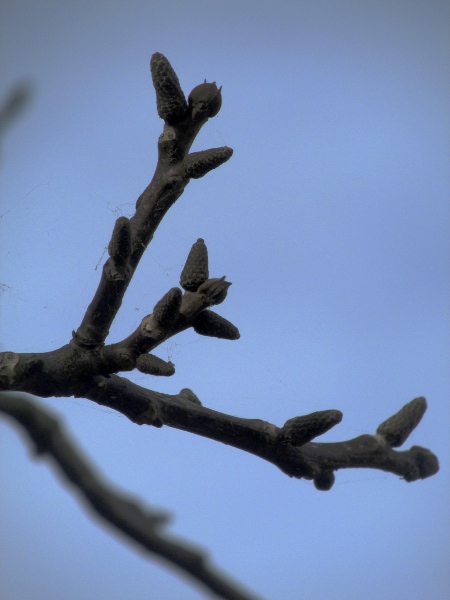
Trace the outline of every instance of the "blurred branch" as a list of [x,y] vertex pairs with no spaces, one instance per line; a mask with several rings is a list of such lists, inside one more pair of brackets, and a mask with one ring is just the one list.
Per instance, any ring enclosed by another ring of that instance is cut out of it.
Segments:
[[30,83],[26,82],[22,82],[14,87],[0,107],[0,136],[2,136],[5,130],[24,109],[31,98],[32,94],[32,87]]
[[230,600],[256,600],[256,596],[242,590],[227,577],[209,565],[206,554],[184,542],[176,541],[163,534],[160,530],[169,522],[169,516],[165,513],[149,509],[129,495],[119,492],[104,482],[81,454],[57,418],[22,394],[0,392],[0,412],[9,417],[22,426],[33,445],[37,455],[47,455],[53,460],[53,464],[65,482],[72,485],[92,512],[149,553],[165,560],[173,567],[177,568],[218,597]]

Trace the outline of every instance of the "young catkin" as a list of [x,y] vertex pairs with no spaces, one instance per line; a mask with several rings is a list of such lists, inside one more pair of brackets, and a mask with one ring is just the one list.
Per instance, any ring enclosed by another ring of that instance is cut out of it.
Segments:
[[166,57],[159,53],[156,53],[152,56],[150,65],[153,83],[156,92],[157,108],[158,114],[167,124],[172,125],[180,121],[185,115],[188,109],[187,103],[176,74]]
[[182,288],[188,291],[196,291],[200,285],[206,281],[209,277],[208,262],[208,251],[203,239],[199,238],[192,246],[181,274],[180,279],[180,284]]
[[195,332],[202,335],[224,339],[233,340],[239,339],[240,335],[238,328],[233,325],[233,324],[223,317],[209,310],[204,310],[196,317],[193,323],[193,327]]

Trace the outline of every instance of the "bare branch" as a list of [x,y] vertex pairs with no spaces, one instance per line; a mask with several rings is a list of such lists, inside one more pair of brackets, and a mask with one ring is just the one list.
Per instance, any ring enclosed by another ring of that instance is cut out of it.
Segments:
[[221,101],[220,91],[215,84],[202,84],[193,89],[189,107],[186,101],[177,76],[169,62],[161,53],[155,53],[151,60],[151,69],[156,95],[158,115],[165,120],[164,130],[158,141],[158,161],[152,181],[137,201],[135,215],[126,224],[123,216],[118,220],[109,245],[110,257],[103,267],[101,279],[95,295],[87,310],[80,326],[73,334],[73,343],[84,348],[95,348],[101,346],[107,337],[112,323],[119,309],[134,272],[157,227],[169,209],[181,195],[191,178],[198,178],[227,161],[232,155],[232,149],[227,147],[215,148],[190,154],[189,150],[196,136],[208,118],[216,115],[220,109]]
[[[246,419],[214,411],[199,404],[193,406],[182,394],[174,395],[163,394],[143,388],[122,377],[98,378],[95,386],[86,392],[85,397],[120,412],[136,423],[161,427],[165,425],[218,441],[253,454],[275,465],[291,477],[314,480],[318,489],[330,489],[334,480],[327,473],[348,468],[371,468],[393,473],[410,482],[433,476],[440,468],[435,454],[424,448],[414,445],[410,450],[401,452],[393,450],[379,434],[374,435],[366,434],[344,442],[328,443],[305,442],[307,431],[309,439],[322,434],[340,420],[341,412],[334,410],[323,411],[288,421],[282,429],[261,419]],[[297,424],[307,423],[309,427],[299,429],[303,436],[299,447],[299,440],[294,434],[295,427],[291,430],[290,421]],[[323,487],[326,479],[328,487]],[[289,438],[293,439],[294,444],[290,443]]]
[[140,501],[114,489],[104,481],[81,454],[57,418],[22,394],[10,393],[0,393],[0,411],[22,426],[33,443],[37,455],[47,455],[53,459],[53,464],[65,482],[73,486],[80,494],[85,504],[96,516],[110,524],[119,532],[148,552],[165,560],[172,568],[176,568],[219,597],[231,600],[256,600],[255,596],[243,590],[226,576],[211,566],[206,553],[186,543],[162,533],[162,529],[170,519],[167,513],[147,508]]
[[149,354],[165,340],[190,327],[201,334],[228,339],[239,339],[239,330],[227,320],[207,309],[224,301],[231,283],[222,278],[209,278],[207,247],[201,238],[193,245],[180,278],[184,293],[177,287],[170,289],[128,337],[115,344],[103,345],[128,285],[140,259],[161,220],[192,178],[200,177],[229,158],[232,152],[227,146],[189,154],[192,143],[203,124],[218,113],[222,102],[220,89],[214,84],[204,83],[192,90],[187,104],[174,70],[164,55],[156,54],[152,59],[152,73],[160,116],[166,121],[158,143],[158,161],[152,181],[137,201],[135,214],[130,220],[122,216],[116,223],[109,246],[110,257],[105,264],[99,286],[82,322],[70,343],[52,352],[17,354],[13,352],[0,353],[0,390],[21,390],[43,396],[73,396],[84,397],[119,411],[136,423],[157,426],[168,425],[222,442],[252,453],[276,465],[289,476],[314,480],[317,489],[326,490],[332,488],[335,470],[346,468],[375,468],[394,473],[409,481],[432,476],[439,468],[437,458],[428,450],[416,446],[405,452],[397,452],[392,449],[401,445],[419,422],[426,408],[425,398],[415,399],[379,426],[376,435],[366,435],[341,443],[315,443],[314,439],[338,423],[342,417],[341,411],[331,409],[289,419],[281,428],[258,419],[242,419],[204,408],[192,392],[171,396],[144,389],[114,374],[135,369],[147,374],[171,376],[175,366]]

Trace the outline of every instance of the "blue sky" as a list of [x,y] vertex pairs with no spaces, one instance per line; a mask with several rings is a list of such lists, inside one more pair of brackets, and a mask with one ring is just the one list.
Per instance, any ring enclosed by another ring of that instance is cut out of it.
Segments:
[[[293,416],[330,408],[342,409],[345,419],[322,439],[335,442],[375,431],[378,424],[415,396],[426,395],[430,409],[404,446],[427,446],[438,455],[442,468],[436,477],[411,484],[379,471],[339,471],[332,491],[319,493],[310,482],[291,480],[270,464],[231,448],[175,430],[138,427],[121,416],[82,399],[48,399],[40,401],[58,413],[86,453],[111,482],[175,516],[169,531],[208,549],[215,563],[265,598],[295,600],[404,598],[442,600],[450,594],[449,433],[449,88],[448,73],[450,6],[443,0],[286,1],[40,2],[3,0],[0,12],[0,98],[21,80],[33,85],[33,97],[26,111],[4,137],[1,158],[1,350],[48,351],[63,345],[77,328],[97,286],[106,247],[117,215],[131,215],[135,201],[151,178],[156,161],[156,142],[161,130],[148,65],[152,52],[164,52],[177,72],[186,94],[205,78],[223,86],[223,109],[201,130],[193,150],[226,145],[235,149],[231,161],[189,186],[162,223],[133,280],[109,337],[114,342],[127,336],[167,290],[176,285],[191,244],[202,236],[209,249],[211,277],[226,275],[233,285],[219,312],[239,327],[242,339],[231,343],[186,332],[158,348],[158,355],[175,363],[176,375],[165,380],[133,373],[129,379],[152,389],[176,393],[185,386],[193,389],[207,407],[243,417],[260,418],[280,425]],[[123,543],[93,522],[44,462],[35,462],[15,429],[1,421],[0,550],[3,598],[77,600],[83,598],[189,600],[204,597],[201,591]]]

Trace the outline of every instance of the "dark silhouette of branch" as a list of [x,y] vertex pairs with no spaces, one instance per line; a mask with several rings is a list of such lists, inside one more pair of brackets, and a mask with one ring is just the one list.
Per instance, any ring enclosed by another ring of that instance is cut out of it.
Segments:
[[[218,441],[253,454],[274,464],[291,477],[313,480],[318,490],[330,490],[334,481],[333,471],[346,468],[374,468],[398,475],[409,482],[435,475],[439,468],[437,457],[427,449],[417,446],[402,452],[393,450],[402,435],[402,444],[418,424],[427,407],[425,398],[419,397],[406,404],[400,411],[381,424],[374,435],[366,434],[345,442],[329,443],[319,443],[310,441],[341,421],[342,413],[332,409],[290,419],[281,428],[260,419],[247,419],[224,414],[202,406],[197,397],[193,402],[184,389],[177,395],[164,394],[143,388],[121,377],[112,376],[99,382],[83,396],[120,412],[136,423],[160,427],[166,425]],[[329,483],[326,487],[323,482],[325,474]]]
[[27,82],[22,82],[14,87],[0,107],[0,137],[23,110],[30,100],[32,93],[32,86]]
[[24,110],[30,101],[32,94],[32,86],[29,82],[23,81],[23,82],[16,84],[9,93],[4,101],[0,103],[0,153],[1,153],[4,134],[8,128]]
[[167,425],[219,441],[254,454],[276,465],[289,476],[314,480],[317,489],[328,490],[333,486],[334,471],[344,468],[375,468],[394,473],[409,481],[429,477],[438,471],[438,460],[429,450],[416,446],[407,451],[399,452],[392,449],[401,445],[419,422],[426,408],[425,398],[416,398],[380,426],[375,435],[364,435],[342,443],[318,443],[313,440],[341,421],[341,411],[331,409],[289,419],[281,428],[258,419],[243,419],[223,414],[202,406],[193,393],[183,393],[173,396],[152,391],[136,385],[116,374],[136,369],[145,374],[172,376],[175,370],[174,365],[149,353],[169,338],[190,327],[202,335],[234,340],[239,338],[239,330],[223,317],[209,309],[225,300],[231,284],[222,277],[210,278],[206,245],[201,237],[193,244],[180,277],[180,287],[172,287],[155,305],[152,313],[144,317],[138,328],[122,341],[105,345],[110,327],[121,305],[123,297],[140,260],[164,215],[180,196],[191,179],[200,178],[229,159],[232,154],[231,148],[223,147],[188,153],[197,134],[208,119],[217,115],[222,105],[221,89],[214,83],[204,82],[193,89],[186,100],[177,76],[169,62],[162,54],[156,53],[151,60],[151,73],[155,89],[158,114],[165,122],[158,144],[158,159],[153,179],[138,199],[135,214],[129,219],[121,216],[116,222],[109,245],[109,258],[105,263],[99,285],[79,327],[68,344],[54,351],[45,353],[23,353],[5,352],[0,354],[0,390],[24,391],[40,396],[84,397],[119,411],[136,423],[157,426]]
[[[251,453],[274,464],[290,477],[313,480],[317,490],[331,490],[337,470],[347,468],[371,468],[393,473],[409,482],[435,475],[439,468],[438,459],[427,449],[417,446],[401,452],[393,449],[400,447],[419,423],[427,407],[424,397],[416,398],[378,426],[376,433],[337,443],[317,443],[315,439],[342,421],[342,413],[334,408],[291,418],[281,428],[259,419],[246,419],[220,413],[204,406],[191,390],[184,388],[176,395],[164,394],[138,386],[118,374],[136,369],[145,374],[167,376],[174,375],[175,367],[150,353],[167,339],[191,327],[201,335],[233,340],[240,338],[238,328],[210,308],[225,301],[231,283],[223,277],[210,277],[207,246],[201,237],[192,246],[180,276],[180,287],[172,287],[156,302],[152,312],[144,317],[138,328],[121,341],[105,345],[111,326],[139,262],[163,217],[182,194],[190,180],[200,178],[229,159],[234,151],[226,146],[189,154],[194,139],[207,120],[217,115],[222,105],[221,89],[214,83],[205,82],[196,86],[186,98],[175,72],[166,57],[156,52],[150,64],[158,114],[165,122],[158,142],[158,160],[153,178],[136,203],[136,210],[132,218],[121,217],[116,221],[108,248],[109,258],[105,263],[97,290],[71,340],[61,348],[45,353],[17,353],[9,351],[0,354],[0,411],[22,425],[34,443],[37,453],[50,455],[66,479],[77,489],[94,512],[139,545],[169,562],[219,596],[233,600],[252,600],[250,596],[210,567],[203,553],[163,534],[161,530],[167,521],[166,515],[147,510],[139,503],[106,485],[78,453],[56,419],[20,395],[1,392],[21,391],[44,397],[83,397],[118,411],[135,423],[161,427],[165,425],[203,436]],[[0,113],[0,131],[22,104],[27,94],[17,93]]]
[[0,412],[12,419],[23,428],[33,445],[37,455],[51,457],[54,466],[67,484],[71,484],[89,510],[149,553],[162,559],[217,596],[229,600],[257,600],[256,596],[241,589],[226,576],[211,566],[205,552],[166,535],[161,531],[170,519],[169,514],[147,508],[139,501],[113,488],[102,480],[78,449],[57,418],[22,394],[12,393],[0,393]]

